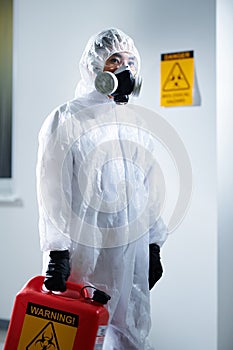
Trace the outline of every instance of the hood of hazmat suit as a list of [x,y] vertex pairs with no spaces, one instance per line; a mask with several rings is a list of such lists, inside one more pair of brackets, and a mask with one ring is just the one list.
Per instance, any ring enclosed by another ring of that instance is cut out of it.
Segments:
[[81,58],[79,67],[82,80],[78,84],[76,90],[76,96],[80,96],[85,95],[95,90],[94,84],[96,76],[99,72],[103,72],[104,67],[105,63],[109,57],[116,53],[125,52],[129,53],[133,55],[135,59],[137,74],[140,70],[140,57],[138,51],[135,46],[133,40],[127,35],[118,29],[108,29],[90,38],[85,49]]
[[71,267],[70,281],[91,285],[104,291],[112,297],[107,307],[110,315],[109,324],[103,346],[104,350],[145,350],[153,349],[147,340],[150,328],[150,311],[148,277],[149,263],[149,243],[156,243],[161,247],[167,237],[167,230],[160,216],[160,207],[158,197],[159,179],[159,168],[156,163],[153,154],[155,147],[153,140],[144,128],[141,118],[134,105],[118,105],[110,98],[96,91],[94,85],[95,78],[99,71],[103,71],[105,62],[113,53],[127,52],[135,56],[138,73],[140,68],[140,57],[132,39],[121,31],[115,28],[101,32],[90,39],[80,61],[81,80],[77,86],[75,99],[58,107],[46,118],[39,135],[39,146],[37,168],[37,187],[39,211],[39,225],[41,248],[44,253],[44,274],[48,265],[48,253],[52,250],[69,250]]

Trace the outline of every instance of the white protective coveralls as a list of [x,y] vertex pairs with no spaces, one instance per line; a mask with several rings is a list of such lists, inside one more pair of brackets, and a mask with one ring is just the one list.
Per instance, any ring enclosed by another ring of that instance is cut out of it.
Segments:
[[41,248],[44,253],[44,275],[48,265],[48,253],[52,250],[69,250],[71,267],[70,281],[92,285],[108,293],[111,297],[108,307],[110,318],[103,348],[105,350],[153,350],[148,341],[148,335],[151,324],[148,280],[149,258],[149,243],[157,243],[160,247],[167,237],[167,230],[159,215],[158,194],[156,186],[156,166],[152,155],[154,144],[144,129],[139,127],[141,122],[132,105],[117,105],[112,99],[97,92],[94,87],[94,80],[98,72],[103,70],[106,59],[116,52],[129,52],[135,56],[139,72],[140,58],[131,38],[118,29],[109,29],[91,38],[87,45],[80,62],[81,80],[76,89],[76,98],[55,109],[46,119],[40,131],[37,170],[37,185],[39,209],[39,225]]

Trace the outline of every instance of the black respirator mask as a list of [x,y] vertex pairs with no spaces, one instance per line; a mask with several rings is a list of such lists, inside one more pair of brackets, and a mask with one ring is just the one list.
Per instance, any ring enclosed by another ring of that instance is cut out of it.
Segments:
[[117,104],[126,104],[129,99],[129,95],[138,96],[140,92],[142,81],[141,77],[134,77],[131,71],[128,66],[122,66],[117,69],[114,73],[106,71],[102,72],[99,72],[95,80],[95,87],[97,91],[105,95],[109,96],[113,96],[114,100]]

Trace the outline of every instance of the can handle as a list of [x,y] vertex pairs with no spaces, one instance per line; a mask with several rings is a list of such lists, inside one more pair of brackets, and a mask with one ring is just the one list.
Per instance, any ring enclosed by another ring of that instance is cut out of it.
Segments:
[[85,297],[81,291],[83,287],[83,285],[77,284],[73,282],[66,282],[67,290],[64,292],[56,292],[48,291],[47,289],[43,288],[44,282],[44,276],[36,276],[32,278],[26,283],[26,284],[24,288],[29,289],[30,289],[39,293],[44,292],[42,293],[52,294],[60,297],[67,297],[77,299],[77,292],[80,299],[80,295],[83,298],[89,297],[89,294],[87,290],[84,291],[85,295]]

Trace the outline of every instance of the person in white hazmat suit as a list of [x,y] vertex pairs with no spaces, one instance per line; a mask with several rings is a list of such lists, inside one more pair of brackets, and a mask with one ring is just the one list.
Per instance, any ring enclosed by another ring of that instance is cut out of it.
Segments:
[[44,253],[44,262],[43,273],[45,277],[44,283],[47,289],[55,291],[65,291],[67,280],[96,287],[111,296],[108,307],[110,317],[103,346],[103,350],[146,350],[153,349],[149,343],[148,336],[151,324],[149,295],[150,290],[162,275],[162,266],[160,260],[160,248],[167,237],[167,230],[159,214],[158,192],[156,186],[156,166],[152,155],[154,145],[143,128],[135,110],[126,105],[130,96],[139,92],[141,83],[139,77],[140,57],[132,39],[120,30],[114,28],[103,31],[90,39],[80,61],[81,80],[77,86],[75,99],[55,109],[46,119],[40,131],[37,170],[37,186],[39,210],[39,225],[41,248]]

